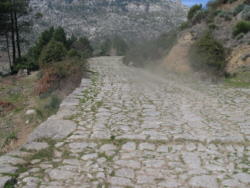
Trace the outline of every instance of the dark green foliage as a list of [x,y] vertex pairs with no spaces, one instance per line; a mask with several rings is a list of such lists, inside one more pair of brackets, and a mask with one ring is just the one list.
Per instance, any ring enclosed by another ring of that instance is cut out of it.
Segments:
[[199,39],[195,42],[190,52],[190,62],[194,69],[199,70],[210,72],[217,72],[222,73],[224,70],[226,63],[225,59],[226,55],[226,52],[222,44],[221,44],[215,39],[214,38],[210,32],[207,32]]
[[67,41],[66,34],[63,28],[61,27],[59,27],[55,29],[53,33],[53,39],[58,42],[60,42],[64,45],[66,46],[67,45]]
[[80,55],[77,50],[73,49],[70,49],[67,54],[68,57],[80,57]]
[[35,45],[31,48],[31,52],[28,53],[28,55],[33,56],[34,62],[35,60],[38,65],[38,60],[43,49],[50,41],[52,39],[54,31],[54,29],[52,26],[50,29],[46,30],[43,32],[42,32]]
[[[29,0],[1,0],[0,5],[0,32],[1,40],[4,35],[5,40],[3,44],[1,44],[2,47],[4,43],[4,46],[9,55],[9,66],[10,64],[11,73],[15,73],[14,67],[15,69],[17,61],[17,58],[21,58],[22,54],[22,50],[21,45],[23,41],[21,37],[21,33],[27,31],[30,26],[30,24],[28,16],[27,17],[29,10]],[[12,58],[10,58],[11,55]]]
[[67,41],[67,46],[66,44],[67,49],[73,48],[72,47],[73,44],[75,44],[73,43],[77,41],[77,39],[73,34]]
[[55,29],[52,27],[47,30],[43,31],[34,46],[29,49],[26,55],[22,58],[18,60],[18,64],[19,65],[15,66],[16,70],[20,69],[37,70],[43,65],[54,62],[63,60],[66,56],[71,57],[76,57],[87,58],[92,56],[93,50],[89,41],[87,38],[80,38],[79,40],[73,35],[68,39],[66,38],[66,34],[64,30],[60,27]]
[[195,5],[190,8],[188,14],[187,18],[189,19],[187,20],[192,20],[192,19],[197,12],[198,11],[202,10],[202,5],[201,4],[199,5]]
[[234,27],[233,31],[233,35],[234,37],[241,33],[245,33],[244,34],[249,32],[250,30],[250,21],[239,21]]
[[43,50],[40,57],[40,64],[42,65],[46,65],[55,62],[63,60],[66,54],[66,50],[64,46],[61,42],[56,42],[58,41],[51,40],[48,44]]
[[7,0],[1,0],[0,5],[0,35],[5,35],[5,34],[10,28],[10,18],[9,14],[11,7],[11,5],[9,1]]
[[7,182],[4,186],[4,188],[15,188],[17,183],[17,181],[15,177],[12,178],[12,179]]

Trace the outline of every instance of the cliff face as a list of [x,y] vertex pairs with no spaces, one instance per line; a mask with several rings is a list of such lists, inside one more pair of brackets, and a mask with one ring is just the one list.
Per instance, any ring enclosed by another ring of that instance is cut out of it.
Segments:
[[164,32],[184,21],[187,13],[187,8],[182,5],[180,0],[31,0],[31,5],[34,16],[38,13],[42,13],[42,17],[36,20],[33,30],[37,33],[43,30],[49,26],[63,26],[69,33],[73,33],[77,35],[84,35],[90,37],[90,39],[100,39],[106,36],[119,35],[127,39],[141,39],[152,38],[157,36],[164,31]]

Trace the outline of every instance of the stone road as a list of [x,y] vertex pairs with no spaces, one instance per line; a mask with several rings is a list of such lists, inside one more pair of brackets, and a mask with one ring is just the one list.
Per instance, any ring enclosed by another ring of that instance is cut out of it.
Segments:
[[194,83],[187,84],[177,79],[160,77],[136,68],[132,68],[122,65],[121,57],[100,57],[89,60],[90,69],[96,72],[90,80],[83,79],[81,86],[72,93],[62,104],[59,112],[41,125],[30,135],[28,143],[19,149],[0,158],[0,188],[4,183],[15,184],[19,188],[49,188],[95,188],[109,187],[114,188],[152,188],[199,187],[210,188],[225,187],[246,188],[250,186],[250,90],[244,89],[227,89],[220,86],[205,84],[198,85]]

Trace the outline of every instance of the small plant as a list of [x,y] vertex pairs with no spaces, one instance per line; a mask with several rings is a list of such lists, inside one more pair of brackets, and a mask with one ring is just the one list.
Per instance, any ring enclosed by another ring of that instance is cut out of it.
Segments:
[[18,138],[16,132],[11,132],[9,133],[8,133],[5,139],[4,145],[8,144],[12,141],[14,140],[18,140],[16,139]]
[[233,31],[233,35],[234,37],[240,34],[240,33],[244,33],[245,34],[249,32],[250,30],[250,21],[240,21],[234,26]]
[[5,183],[4,188],[15,188],[17,183],[17,181],[15,177],[13,177],[13,178]]

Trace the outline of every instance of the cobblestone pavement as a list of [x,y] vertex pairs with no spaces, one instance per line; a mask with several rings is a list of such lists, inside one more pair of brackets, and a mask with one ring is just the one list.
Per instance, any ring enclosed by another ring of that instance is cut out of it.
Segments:
[[[123,66],[120,57],[101,57],[91,59],[89,63],[92,70],[97,72],[92,78],[88,88],[82,86],[64,101],[58,114],[47,121],[30,136],[28,143],[18,150],[0,157],[0,188],[3,181],[9,183],[16,182],[16,187],[65,188],[92,188],[96,187],[129,188],[149,188],[202,187],[206,188],[229,187],[241,188],[250,187],[250,91],[246,89],[227,89],[220,86],[211,85],[201,86],[196,85],[197,90],[179,81],[159,77],[139,69]],[[84,79],[82,85],[86,85],[89,81]],[[16,176],[11,178],[10,174],[15,172]],[[52,131],[48,126],[54,126]]]

